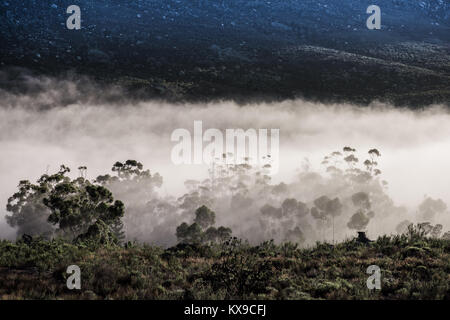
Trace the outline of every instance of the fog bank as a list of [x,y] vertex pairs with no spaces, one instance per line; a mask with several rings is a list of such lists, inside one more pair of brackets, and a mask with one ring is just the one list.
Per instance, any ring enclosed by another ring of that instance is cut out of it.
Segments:
[[[42,173],[56,171],[61,163],[71,167],[75,177],[77,167],[83,165],[88,167],[88,178],[94,179],[97,175],[108,173],[114,162],[135,159],[143,163],[145,167],[162,175],[164,182],[158,193],[162,196],[168,195],[181,196],[185,191],[184,180],[206,178],[208,167],[204,165],[174,165],[171,160],[171,151],[175,143],[169,140],[174,129],[184,128],[192,132],[194,120],[201,120],[204,128],[229,129],[280,129],[279,173],[272,177],[272,183],[293,182],[304,158],[308,158],[313,171],[325,172],[320,164],[324,156],[345,146],[353,147],[362,161],[367,157],[367,150],[377,148],[382,154],[379,164],[383,179],[389,183],[387,193],[398,206],[407,206],[412,214],[425,195],[450,203],[449,185],[450,167],[450,115],[445,106],[435,106],[422,110],[397,109],[387,105],[375,103],[368,107],[343,104],[321,104],[298,100],[269,104],[264,103],[241,106],[227,101],[204,104],[170,104],[158,101],[135,102],[102,100],[96,90],[81,90],[78,84],[68,80],[63,83],[55,80],[29,79],[31,83],[40,87],[39,91],[10,92],[0,91],[0,238],[15,238],[15,232],[4,223],[6,200],[15,192],[19,180],[28,179],[34,182]],[[448,229],[448,214],[442,223]],[[115,95],[120,95],[120,91],[110,90]]]

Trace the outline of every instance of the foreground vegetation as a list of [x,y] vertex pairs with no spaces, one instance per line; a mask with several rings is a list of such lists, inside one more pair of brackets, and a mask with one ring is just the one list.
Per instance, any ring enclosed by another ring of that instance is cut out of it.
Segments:
[[[317,243],[314,247],[302,249],[291,243],[276,245],[271,241],[253,247],[235,237],[225,242],[205,245],[183,243],[165,250],[158,247],[128,243],[122,246],[114,244],[100,245],[70,244],[60,240],[20,240],[15,243],[4,241],[0,242],[0,299],[315,299],[450,299],[450,241],[425,237],[412,228],[409,233],[395,236],[385,236],[366,244],[351,239],[334,246],[324,243]],[[70,290],[66,288],[67,267],[74,264],[81,268],[81,290]],[[381,267],[381,290],[368,290],[366,283],[369,275],[365,273],[369,264]]]
[[[253,168],[248,163],[232,166],[220,162],[210,170],[211,178],[204,181],[186,181],[188,193],[177,199],[159,196],[155,190],[162,185],[162,177],[156,173],[152,174],[138,161],[115,162],[110,173],[89,181],[86,167],[80,166],[78,178],[69,177],[70,169],[63,165],[57,173],[45,173],[35,183],[25,180],[19,181],[18,190],[8,200],[6,222],[16,230],[18,242],[0,241],[0,299],[450,299],[450,234],[439,221],[446,221],[447,205],[440,199],[424,198],[415,215],[395,206],[386,192],[387,181],[380,180],[381,172],[378,168],[379,150],[371,149],[361,166],[353,148],[346,147],[323,158],[328,177],[310,171],[306,165],[297,182],[272,184],[266,171]],[[384,234],[388,228],[395,229],[397,235],[383,236],[372,242],[365,237],[365,229],[381,220]],[[81,273],[81,289],[68,290],[68,266],[79,266]],[[374,265],[381,269],[381,289],[368,290],[368,267]],[[349,229],[360,234],[358,238],[331,245],[338,236]]]

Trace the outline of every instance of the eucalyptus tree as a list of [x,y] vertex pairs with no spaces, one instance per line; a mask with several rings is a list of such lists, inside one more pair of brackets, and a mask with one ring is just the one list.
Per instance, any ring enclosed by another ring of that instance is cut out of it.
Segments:
[[26,180],[20,181],[17,192],[8,199],[7,210],[11,215],[6,215],[6,220],[9,225],[17,228],[18,237],[25,233],[34,236],[42,236],[48,238],[59,236],[69,240],[72,240],[88,231],[90,227],[101,221],[119,238],[122,234],[121,218],[124,214],[124,204],[118,200],[114,200],[111,192],[104,186],[91,182],[82,176],[72,180],[68,175],[70,168],[62,165],[58,172],[50,175],[45,173],[34,184]]

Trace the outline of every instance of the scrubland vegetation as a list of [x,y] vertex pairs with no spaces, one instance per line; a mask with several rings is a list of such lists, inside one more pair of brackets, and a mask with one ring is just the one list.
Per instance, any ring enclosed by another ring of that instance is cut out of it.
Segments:
[[[426,238],[413,228],[410,233],[399,236],[384,236],[367,245],[351,240],[335,245],[320,243],[310,248],[302,249],[292,243],[277,245],[269,241],[254,247],[236,239],[217,244],[180,244],[169,249],[129,243],[123,246],[114,245],[90,246],[69,244],[60,240],[45,241],[35,240],[28,244],[21,240],[16,243],[5,241],[0,242],[0,299],[256,299],[450,299],[450,240]],[[82,271],[82,290],[68,290],[66,286],[66,267],[72,264],[78,265]],[[381,268],[381,290],[369,290],[366,285],[368,266],[374,264]]]
[[[378,163],[381,153],[376,149],[369,150],[367,159],[361,165],[355,149],[345,147],[324,157],[325,173],[312,172],[306,160],[296,182],[272,184],[266,171],[270,166],[270,156],[264,168],[254,168],[248,164],[230,165],[219,158],[211,169],[209,178],[203,181],[186,181],[187,193],[179,198],[158,195],[157,189],[164,183],[158,173],[153,174],[137,161],[115,162],[111,174],[102,175],[91,181],[87,179],[86,166],[79,167],[78,177],[73,179],[69,176],[70,169],[63,165],[57,173],[42,175],[36,183],[20,181],[17,192],[8,199],[6,220],[17,232],[17,242],[0,241],[0,299],[450,299],[450,234],[439,221],[447,221],[447,205],[442,200],[426,197],[414,213],[395,205],[387,194],[387,182],[382,179]],[[72,264],[81,268],[81,290],[69,290],[66,285],[67,269]],[[381,290],[368,290],[366,268],[376,264],[381,270]],[[354,234],[371,231],[379,237],[373,241],[363,237],[354,239]]]

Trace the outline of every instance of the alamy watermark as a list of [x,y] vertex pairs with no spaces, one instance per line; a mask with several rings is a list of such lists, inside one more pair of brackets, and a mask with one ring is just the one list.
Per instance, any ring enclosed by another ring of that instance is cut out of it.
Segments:
[[67,278],[66,284],[68,289],[71,290],[75,289],[80,290],[81,288],[81,271],[79,266],[75,265],[70,265],[65,272],[71,275]]
[[68,18],[66,22],[66,27],[70,30],[80,30],[81,28],[81,10],[79,6],[75,5],[72,5],[67,8],[66,12],[67,14],[71,14]]
[[[81,8],[77,5],[71,5],[67,8],[66,13],[70,15],[66,21],[66,27],[70,30],[81,30]],[[371,5],[366,9],[366,13],[370,15],[366,21],[366,25],[369,30],[381,30],[381,10],[379,6],[375,5]],[[138,14],[137,16],[139,17],[142,15]]]
[[381,28],[381,10],[379,6],[375,5],[371,5],[367,8],[366,12],[367,14],[371,14],[368,18],[366,22],[366,25],[369,30],[375,30],[373,29],[380,30]]
[[367,287],[370,291],[375,289],[380,290],[381,288],[381,270],[379,266],[375,265],[371,265],[367,268],[366,273],[370,275],[366,281]]
[[254,166],[265,167],[269,174],[277,174],[279,167],[279,129],[228,129],[222,130],[214,128],[209,128],[203,132],[203,125],[202,121],[194,121],[193,132],[183,128],[179,128],[173,131],[171,137],[171,142],[178,142],[172,149],[171,156],[172,162],[177,165],[182,164],[205,164],[209,165],[219,160],[223,160],[227,165],[236,164],[248,164]]

